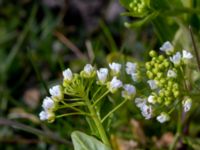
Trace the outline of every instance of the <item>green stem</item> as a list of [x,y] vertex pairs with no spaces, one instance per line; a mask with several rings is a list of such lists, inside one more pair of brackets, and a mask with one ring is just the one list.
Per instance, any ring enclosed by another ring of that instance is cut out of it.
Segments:
[[189,26],[189,29],[191,37],[194,50],[197,63],[199,71],[200,71],[200,60],[198,51],[194,38],[191,26]]
[[127,99],[124,100],[113,109],[105,116],[104,117],[101,121],[102,124],[113,112],[114,112],[118,109],[129,100]]
[[103,97],[107,95],[110,91],[109,90],[107,91],[100,97],[94,102],[92,106],[95,106]]
[[80,113],[76,112],[74,113],[70,113],[59,115],[56,116],[56,118],[59,118],[67,116],[78,115],[85,115],[90,116],[90,114],[86,113]]
[[179,105],[178,118],[177,128],[176,135],[174,138],[172,145],[170,146],[170,150],[175,150],[176,146],[177,143],[181,135],[182,127],[182,120],[181,122],[182,114],[182,109],[181,105]]
[[109,147],[110,145],[110,143],[107,136],[103,126],[101,122],[101,120],[98,115],[97,113],[98,113],[90,102],[91,101],[87,98],[89,97],[85,97],[85,100],[88,107],[89,111],[96,126],[99,133],[100,137],[104,144],[108,145]]

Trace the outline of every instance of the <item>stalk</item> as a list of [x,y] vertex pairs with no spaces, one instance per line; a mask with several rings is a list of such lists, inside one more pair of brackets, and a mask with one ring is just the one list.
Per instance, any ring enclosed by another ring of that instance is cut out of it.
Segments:
[[92,105],[89,99],[87,98],[89,97],[85,97],[85,101],[87,105],[89,111],[94,122],[96,126],[101,139],[103,142],[105,144],[109,146],[110,146],[110,143],[107,136],[103,126],[101,122],[101,120],[98,115],[95,109]]

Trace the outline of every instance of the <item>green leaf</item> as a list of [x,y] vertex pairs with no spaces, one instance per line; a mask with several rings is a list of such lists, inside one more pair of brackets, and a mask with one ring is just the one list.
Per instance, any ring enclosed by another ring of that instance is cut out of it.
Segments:
[[74,147],[74,150],[111,150],[111,148],[109,148],[109,147],[105,145],[101,142],[95,138],[84,133],[79,131],[74,131],[71,135]]

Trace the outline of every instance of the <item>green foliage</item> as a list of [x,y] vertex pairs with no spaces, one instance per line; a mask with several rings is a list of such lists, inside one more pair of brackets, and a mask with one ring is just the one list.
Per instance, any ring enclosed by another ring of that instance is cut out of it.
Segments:
[[71,135],[74,147],[74,150],[111,150],[111,148],[109,148],[109,147],[105,145],[101,142],[92,136],[90,136],[82,132],[78,131],[73,131]]

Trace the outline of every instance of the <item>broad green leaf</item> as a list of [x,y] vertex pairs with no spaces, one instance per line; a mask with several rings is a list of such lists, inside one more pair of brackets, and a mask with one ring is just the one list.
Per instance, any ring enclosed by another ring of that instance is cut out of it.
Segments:
[[110,148],[102,143],[102,142],[98,140],[92,136],[90,136],[82,132],[78,131],[74,131],[71,135],[74,147],[74,150],[111,150],[111,148]]

